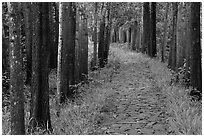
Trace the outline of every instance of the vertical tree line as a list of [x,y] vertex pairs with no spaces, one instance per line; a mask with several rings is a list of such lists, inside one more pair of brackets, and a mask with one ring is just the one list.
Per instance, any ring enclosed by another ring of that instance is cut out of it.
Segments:
[[[88,73],[88,56],[90,34],[93,37],[93,64],[91,64],[91,70],[105,67],[108,63],[108,58],[111,42],[121,43],[127,43],[127,47],[134,52],[142,52],[152,58],[158,57],[163,62],[167,62],[169,68],[175,73],[178,78],[184,79],[193,87],[201,92],[202,88],[201,47],[201,3],[197,2],[193,3],[178,3],[180,2],[166,3],[147,2],[141,3],[112,3],[108,2],[94,3],[85,3],[65,2],[61,3],[32,2],[22,3],[9,2],[3,4],[3,27],[2,31],[3,67],[3,72],[8,72],[10,77],[9,88],[11,112],[11,134],[26,134],[24,117],[25,91],[24,86],[30,87],[30,104],[29,132],[33,132],[40,127],[46,131],[52,131],[49,98],[50,93],[49,88],[49,75],[51,71],[56,71],[57,75],[57,115],[60,116],[60,106],[70,100],[74,98],[74,92],[79,85],[87,81]],[[163,7],[163,14],[159,15],[159,7]]]

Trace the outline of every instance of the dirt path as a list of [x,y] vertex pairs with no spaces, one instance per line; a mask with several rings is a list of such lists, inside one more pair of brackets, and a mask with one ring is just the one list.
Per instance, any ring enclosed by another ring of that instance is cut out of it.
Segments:
[[114,77],[110,83],[103,87],[108,89],[110,94],[106,99],[105,104],[102,108],[101,113],[97,120],[98,122],[98,126],[97,131],[93,134],[108,134],[112,135],[117,134],[140,135],[142,134],[146,135],[157,134],[169,134],[167,121],[168,115],[164,112],[166,112],[165,101],[166,97],[158,86],[156,81],[154,80],[154,76],[150,69],[150,67],[147,60],[143,59],[140,54],[135,53],[115,48],[112,48],[112,51],[117,52],[116,56],[121,60],[121,66],[118,75]]

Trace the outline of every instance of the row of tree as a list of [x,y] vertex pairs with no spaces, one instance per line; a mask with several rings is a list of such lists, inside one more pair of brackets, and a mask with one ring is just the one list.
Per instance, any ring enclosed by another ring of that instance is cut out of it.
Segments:
[[52,131],[50,116],[49,101],[49,74],[51,69],[57,68],[57,114],[59,117],[60,111],[60,104],[65,103],[67,99],[69,99],[73,97],[74,88],[81,82],[86,81],[88,73],[88,40],[89,24],[88,19],[90,11],[87,7],[94,7],[94,17],[93,22],[95,23],[93,36],[94,34],[94,54],[93,63],[91,67],[93,71],[99,67],[104,67],[108,60],[108,53],[110,42],[111,18],[110,9],[111,11],[111,3],[75,3],[71,2],[65,3],[40,3],[36,2],[20,3],[14,3],[3,3],[4,18],[3,29],[3,51],[9,51],[9,57],[6,53],[3,59],[4,72],[8,71],[10,74],[10,86],[9,91],[11,103],[11,134],[25,134],[24,105],[25,99],[21,97],[24,96],[24,83],[31,87],[30,117],[29,124],[29,132],[33,132],[39,126],[44,129]]
[[131,50],[135,50],[139,52],[145,53],[151,57],[160,57],[162,62],[168,62],[168,67],[180,75],[182,72],[182,77],[178,77],[178,79],[185,79],[185,82],[188,83],[195,88],[200,91],[202,90],[201,55],[201,36],[200,24],[201,18],[200,9],[201,11],[200,4],[202,3],[180,3],[176,2],[172,3],[166,3],[144,2],[141,8],[143,9],[143,14],[139,15],[144,18],[134,18],[125,22],[119,26],[115,26],[112,28],[111,39],[112,42],[129,43],[129,47]]
[[59,116],[60,108],[60,104],[64,103],[68,98],[72,98],[74,87],[86,79],[88,74],[88,37],[92,37],[94,46],[93,59],[91,62],[91,70],[95,70],[99,67],[104,67],[108,61],[109,47],[111,42],[129,43],[129,48],[147,54],[151,57],[159,56],[163,62],[168,61],[168,66],[173,70],[178,73],[184,70],[185,77],[189,77],[191,85],[201,91],[202,89],[201,67],[200,18],[200,7],[201,3],[147,3],[110,3],[106,2],[102,3],[43,3],[30,2],[26,3],[3,3],[3,27],[2,32],[3,72],[9,72],[10,76],[10,83],[9,91],[11,103],[11,134],[25,134],[24,107],[24,87],[25,83],[31,86],[30,118],[29,123],[31,132],[38,126],[51,131],[52,129],[50,118],[49,101],[49,77],[50,69],[57,68],[57,102],[58,106],[57,115]]

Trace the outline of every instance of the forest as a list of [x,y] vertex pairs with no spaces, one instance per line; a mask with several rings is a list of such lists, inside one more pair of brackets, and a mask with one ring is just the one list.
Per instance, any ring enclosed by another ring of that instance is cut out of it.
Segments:
[[202,88],[201,37],[202,12],[201,2],[2,2],[2,135],[9,135],[155,135],[202,135]]

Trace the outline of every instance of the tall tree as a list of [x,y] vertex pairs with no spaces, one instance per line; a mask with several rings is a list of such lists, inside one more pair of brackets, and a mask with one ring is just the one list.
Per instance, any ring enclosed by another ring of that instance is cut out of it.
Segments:
[[58,33],[59,31],[58,42],[59,40],[58,45],[58,59],[57,64],[58,62],[57,67],[57,102],[56,100],[57,108],[57,115],[59,118],[60,112],[60,107],[61,97],[63,94],[63,92],[61,90],[61,80],[62,82],[61,76],[62,58],[62,25],[63,21],[62,16],[62,2],[59,2],[59,28],[58,26],[59,30]]
[[79,5],[81,4],[77,3],[78,5],[76,7],[76,29],[75,44],[75,82],[78,83],[80,82],[80,67],[81,69],[80,64],[81,52],[80,43],[79,43],[80,41],[79,36],[80,36],[79,32],[80,18],[80,7]]
[[110,37],[111,31],[111,26],[112,24],[111,19],[112,21],[111,16],[111,3],[108,3],[107,6],[107,12],[106,21],[105,36],[105,40],[104,47],[105,45],[104,50],[104,63],[107,64],[108,62],[108,58],[110,43],[110,39],[111,35]]
[[105,38],[104,40],[105,30],[105,9],[102,9],[102,19],[100,21],[100,27],[99,38],[98,53],[99,67],[102,68],[103,68],[105,64],[104,63],[104,46],[105,40],[104,42]]
[[94,43],[94,47],[93,60],[93,68],[96,68],[97,64],[97,14],[98,4],[99,3],[95,2],[95,6],[94,17],[94,41],[93,39]]
[[143,46],[142,53],[146,53],[145,52],[147,48],[147,52],[149,55],[151,50],[150,43],[150,32],[149,34],[150,28],[150,9],[149,4],[148,2],[144,2],[143,5]]
[[65,102],[66,98],[71,97],[72,94],[70,89],[69,86],[70,85],[74,85],[74,78],[75,54],[75,44],[76,18],[75,19],[76,11],[75,4],[70,2],[66,2],[68,3],[62,3],[62,16],[63,20],[62,25],[62,37],[63,41],[62,50],[62,58],[61,77],[61,103]]
[[32,25],[33,27],[32,23],[32,21],[33,23],[32,18],[31,3],[29,2],[24,2],[23,5],[24,10],[23,14],[24,12],[25,28],[25,33],[26,37],[25,41],[26,49],[26,63],[27,61],[26,66],[27,66],[26,71],[27,71],[26,74],[26,82],[27,84],[30,83],[31,79],[32,69],[32,33],[33,35],[32,30]]
[[200,20],[200,9],[201,3],[199,2],[192,2],[191,5],[191,39],[191,71],[190,75],[191,79],[191,85],[196,88],[200,91],[202,91],[202,77],[201,60],[201,41]]
[[166,51],[167,37],[168,22],[168,17],[169,7],[170,3],[168,1],[166,4],[165,16],[164,31],[163,42],[161,46],[162,46],[161,49],[161,61],[164,62],[165,60],[165,56],[166,52],[164,51]]
[[50,35],[50,69],[53,69],[57,67],[57,54],[58,38],[58,20],[55,19],[59,16],[57,15],[58,13],[58,9],[56,5],[56,3],[52,2],[50,3],[49,4],[49,20],[50,30],[51,28],[50,32],[49,37]]
[[[88,74],[88,33],[87,22],[87,18],[84,12],[82,12],[81,21],[81,27],[79,31],[80,35],[81,35],[79,41],[80,39],[81,55],[81,60],[80,64],[81,74],[81,78],[79,78],[83,81],[85,80]],[[84,6],[83,8],[82,6],[83,11],[85,10]]]
[[157,53],[156,40],[156,2],[152,2],[151,5],[151,48],[150,55],[151,57],[155,57]]
[[178,8],[178,4],[179,3],[175,2],[173,4],[173,26],[172,39],[170,49],[169,58],[169,62],[168,66],[169,65],[171,69],[176,71],[176,66],[177,68],[176,64],[176,60],[177,46],[176,48],[177,44],[177,39],[176,35],[177,29],[177,24]]
[[74,75],[75,67],[74,68],[75,60],[75,43],[76,27],[76,7],[74,2],[69,2],[64,4],[66,5],[65,12],[65,17],[64,15],[65,21],[65,31],[64,29],[65,34],[63,36],[63,43],[68,49],[68,54],[69,74],[69,79],[70,85],[74,85],[75,83]]
[[184,21],[186,17],[185,18],[186,13],[183,12],[185,12],[184,9],[185,8],[183,3],[179,3],[178,8],[178,17],[177,21],[178,19],[177,23],[178,21],[177,26],[177,51],[176,55],[177,53],[177,57],[176,61],[177,59],[176,65],[178,69],[179,67],[183,66],[184,62],[184,57],[186,42],[186,37],[185,33],[186,27],[185,23],[187,22]]
[[20,36],[21,17],[20,16],[21,12],[21,8],[20,3],[8,3],[8,9],[10,18],[9,21],[9,34],[10,62],[10,89],[11,97],[10,95],[11,103],[11,134],[16,135],[26,134],[25,133],[24,112],[24,106],[23,81],[22,59]]
[[50,30],[49,27],[49,3],[33,3],[32,6],[34,13],[35,20],[33,33],[34,33],[32,48],[32,79],[31,92],[32,90],[31,97],[31,116],[30,120],[32,125],[32,129],[34,129],[38,125],[42,127],[43,129],[47,129],[51,130],[50,112],[49,107],[49,86],[48,82],[49,66],[49,57],[50,53],[49,40],[49,34],[48,36]]

